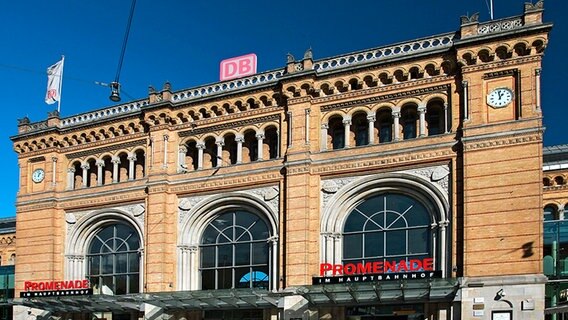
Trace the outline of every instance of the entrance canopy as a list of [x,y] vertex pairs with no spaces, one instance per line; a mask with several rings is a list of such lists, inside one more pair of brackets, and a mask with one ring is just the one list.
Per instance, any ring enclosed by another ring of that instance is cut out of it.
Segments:
[[12,305],[21,305],[57,313],[78,312],[109,312],[144,311],[144,304],[150,304],[165,310],[181,310],[255,309],[278,308],[280,299],[286,296],[300,295],[306,299],[311,306],[345,305],[400,302],[406,303],[436,301],[452,301],[458,289],[457,279],[441,279],[437,278],[418,280],[329,284],[298,286],[275,292],[253,289],[238,289],[142,293],[116,296],[104,295],[53,297],[18,298],[12,301]]

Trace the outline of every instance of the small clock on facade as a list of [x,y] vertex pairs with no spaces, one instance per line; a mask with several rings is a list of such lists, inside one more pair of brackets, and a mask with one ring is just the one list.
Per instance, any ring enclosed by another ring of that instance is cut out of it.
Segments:
[[36,183],[42,182],[45,176],[45,173],[43,169],[36,169],[32,174],[32,181]]
[[493,90],[487,95],[487,104],[495,108],[501,108],[506,106],[513,101],[513,91],[507,88],[497,88]]

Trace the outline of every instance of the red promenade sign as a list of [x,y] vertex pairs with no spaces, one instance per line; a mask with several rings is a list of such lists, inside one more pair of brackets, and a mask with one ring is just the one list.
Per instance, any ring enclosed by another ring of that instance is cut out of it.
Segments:
[[220,62],[220,80],[223,81],[242,77],[255,74],[257,71],[257,59],[255,54],[253,53],[241,56],[227,59]]
[[68,280],[66,281],[42,281],[38,282],[28,281],[24,281],[24,291],[19,293],[21,298],[36,297],[59,296],[65,296],[88,295],[94,293],[90,287],[89,280]]
[[320,277],[313,277],[312,284],[322,284],[352,282],[365,282],[389,280],[418,279],[441,277],[441,271],[435,271],[432,257],[423,259],[414,259],[394,261],[380,261],[361,263],[336,264],[324,263],[320,263]]

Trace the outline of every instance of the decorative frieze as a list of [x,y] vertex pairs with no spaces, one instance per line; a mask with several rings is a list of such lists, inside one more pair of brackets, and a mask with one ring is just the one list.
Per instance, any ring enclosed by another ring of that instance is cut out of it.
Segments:
[[139,223],[139,225],[144,225],[145,203],[139,203],[138,204],[120,205],[112,207],[99,209],[78,211],[68,211],[65,215],[67,235],[71,234],[77,226],[78,228],[78,223],[84,218],[93,214],[103,214],[106,212],[120,212],[124,214],[128,214],[131,218]]
[[[272,121],[279,121],[281,115],[277,114],[274,114],[266,116],[230,122],[212,126],[211,127],[197,128],[180,132],[179,133],[179,137],[184,137],[219,131],[230,129],[234,129],[239,127],[243,127],[248,125],[261,124]],[[239,116],[242,118],[242,115]]]
[[66,154],[67,159],[75,159],[104,153],[109,152],[114,152],[119,150],[123,150],[134,147],[139,146],[145,146],[147,142],[146,138],[127,142],[119,144],[109,144],[114,141],[109,139],[104,141],[106,146],[98,148],[72,153]]

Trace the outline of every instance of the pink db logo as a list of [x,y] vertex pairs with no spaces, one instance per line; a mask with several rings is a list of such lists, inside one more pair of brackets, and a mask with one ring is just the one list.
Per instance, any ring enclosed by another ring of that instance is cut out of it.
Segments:
[[255,74],[257,66],[257,56],[253,53],[249,54],[224,60],[220,62],[220,80],[223,81],[241,77]]

